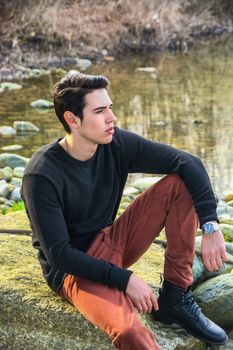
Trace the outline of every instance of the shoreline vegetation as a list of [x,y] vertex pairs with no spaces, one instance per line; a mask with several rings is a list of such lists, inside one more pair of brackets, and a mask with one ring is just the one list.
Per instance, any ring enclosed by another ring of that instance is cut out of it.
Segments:
[[53,68],[72,64],[72,59],[79,57],[96,61],[108,61],[135,53],[162,52],[170,51],[187,53],[192,48],[197,48],[208,43],[213,40],[229,43],[233,32],[233,0],[214,0],[203,2],[197,0],[185,1],[179,0],[173,1],[151,0],[119,0],[115,1],[111,0],[94,1],[88,0],[58,0],[54,1],[2,0],[0,6],[1,19],[0,24],[1,41],[0,50],[0,63],[3,70],[18,64],[30,67],[45,68]]

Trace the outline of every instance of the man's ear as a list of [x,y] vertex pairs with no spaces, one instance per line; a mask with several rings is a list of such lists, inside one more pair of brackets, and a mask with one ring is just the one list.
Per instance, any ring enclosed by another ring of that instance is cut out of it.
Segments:
[[76,116],[71,112],[69,111],[65,111],[64,116],[64,118],[67,123],[71,129],[74,128],[78,128],[80,126],[81,122],[80,118]]

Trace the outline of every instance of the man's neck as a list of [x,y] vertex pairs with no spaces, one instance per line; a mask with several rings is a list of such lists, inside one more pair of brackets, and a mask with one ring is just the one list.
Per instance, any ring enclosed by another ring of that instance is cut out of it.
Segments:
[[65,150],[69,155],[78,160],[82,161],[86,161],[92,158],[96,151],[98,146],[98,144],[93,144],[85,142],[83,142],[81,138],[79,140],[79,137],[74,137],[74,135],[67,134],[59,143]]

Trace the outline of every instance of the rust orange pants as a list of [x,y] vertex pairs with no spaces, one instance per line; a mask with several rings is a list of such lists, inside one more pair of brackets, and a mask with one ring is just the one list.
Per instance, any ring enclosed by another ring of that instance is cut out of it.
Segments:
[[[146,251],[165,226],[167,241],[167,248],[165,253],[164,278],[168,281],[185,288],[192,283],[192,267],[194,256],[194,245],[198,222],[197,216],[194,209],[192,199],[181,179],[175,175],[168,175],[145,191],[132,202],[123,213],[111,226],[104,229],[98,234],[87,253],[92,256],[115,264],[122,267],[127,268],[139,259]],[[67,275],[59,294],[71,303],[91,322],[109,335],[115,347],[122,350],[156,350],[160,349],[152,332],[142,324],[130,299],[125,292],[71,275]]]

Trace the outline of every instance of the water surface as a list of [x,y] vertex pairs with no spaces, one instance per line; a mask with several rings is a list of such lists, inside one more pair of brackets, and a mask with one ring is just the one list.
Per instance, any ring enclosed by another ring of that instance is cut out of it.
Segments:
[[[114,104],[114,112],[118,118],[117,125],[138,133],[148,138],[169,144],[194,154],[202,159],[209,173],[215,191],[219,193],[233,188],[233,120],[232,116],[233,106],[233,50],[226,45],[190,52],[186,55],[182,54],[174,55],[170,54],[164,55],[135,56],[105,64],[101,63],[91,67],[86,73],[101,74],[107,75],[111,82],[110,94]],[[35,110],[30,106],[30,102],[40,98],[51,99],[51,89],[54,83],[62,77],[61,73],[54,73],[35,79],[22,80],[23,89],[10,92],[4,92],[0,94],[0,125],[12,125],[15,120],[31,121],[40,128],[40,132],[36,134],[18,134],[14,137],[5,139],[1,136],[0,147],[7,145],[20,144],[24,148],[15,153],[29,157],[41,146],[65,134],[52,110],[44,111]],[[137,67],[156,67],[157,74],[138,72]]]

